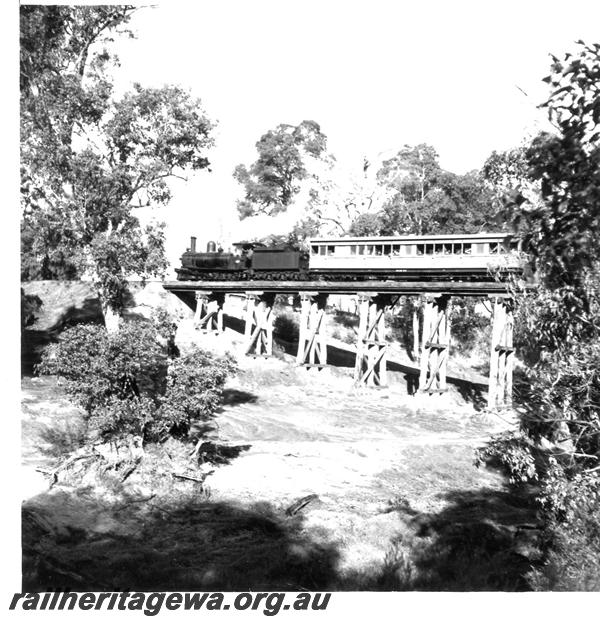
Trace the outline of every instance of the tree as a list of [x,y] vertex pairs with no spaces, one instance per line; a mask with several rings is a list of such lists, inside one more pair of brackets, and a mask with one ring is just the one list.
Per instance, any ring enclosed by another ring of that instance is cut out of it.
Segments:
[[212,145],[211,133],[213,126],[198,101],[179,87],[167,86],[160,89],[146,89],[137,84],[121,98],[115,101],[109,72],[119,61],[108,49],[113,36],[130,32],[125,29],[136,8],[125,6],[21,6],[21,133],[22,279],[92,278],[97,282],[106,317],[121,310],[128,276],[134,274],[144,278],[165,271],[163,224],[143,223],[135,210],[166,203],[171,198],[167,180],[209,166],[204,152]]
[[146,320],[125,321],[116,332],[109,333],[106,328],[93,324],[82,324],[71,327],[62,333],[57,343],[45,348],[38,371],[43,374],[57,375],[62,379],[65,390],[72,400],[86,411],[91,434],[113,442],[132,435],[141,437],[143,443],[161,441],[168,435],[186,437],[192,424],[208,420],[222,402],[222,392],[227,376],[235,372],[235,362],[228,356],[221,358],[198,349],[170,359],[168,349],[164,344],[172,329]]
[[399,201],[407,202],[424,201],[425,197],[435,184],[442,171],[438,162],[438,155],[434,148],[426,144],[420,144],[413,147],[406,145],[392,158],[384,161],[377,175],[380,182],[391,186],[396,190]]
[[445,171],[440,167],[436,150],[427,144],[420,144],[413,147],[407,145],[392,158],[384,162],[377,175],[381,184],[390,186],[394,191],[394,195],[383,209],[381,234],[426,234],[475,233],[495,226],[497,208],[493,207],[492,195],[479,171],[460,175]]
[[357,237],[364,236],[378,236],[382,230],[382,216],[378,213],[362,213],[352,223],[348,231],[348,235]]
[[[519,395],[522,438],[504,438],[494,444],[513,465],[513,474],[538,481],[537,498],[545,514],[550,551],[544,555],[545,566],[536,576],[536,587],[542,589],[588,590],[600,588],[597,565],[600,558],[600,316],[600,264],[597,253],[600,226],[600,44],[587,45],[578,41],[578,50],[559,59],[553,55],[550,75],[544,79],[553,90],[543,106],[557,132],[538,135],[525,152],[528,179],[539,185],[540,201],[533,201],[518,187],[508,200],[508,208],[515,213],[515,225],[527,239],[530,259],[537,269],[540,283],[536,293],[516,294],[517,312],[518,348],[527,365]],[[518,446],[526,450],[529,460],[524,471],[519,462]]]
[[579,41],[579,54],[566,54],[562,61],[553,55],[552,73],[543,80],[553,89],[550,97],[542,106],[547,109],[550,120],[557,130],[557,134],[543,133],[534,140],[527,153],[531,178],[539,183],[543,203],[534,206],[522,195],[516,198],[519,226],[530,234],[529,248],[534,261],[540,270],[548,287],[556,289],[568,286],[578,290],[583,297],[586,272],[597,262],[597,244],[600,232],[600,129],[600,44],[587,45]]
[[519,230],[515,220],[520,211],[514,211],[518,205],[516,201],[521,198],[525,199],[530,207],[537,206],[541,203],[539,184],[531,178],[528,152],[531,144],[524,141],[521,145],[503,152],[493,151],[484,164],[481,174],[490,193],[490,198],[495,212],[500,222],[508,227],[513,226]]
[[326,137],[321,131],[317,122],[305,120],[298,125],[281,124],[263,135],[256,144],[258,159],[248,168],[241,163],[234,170],[234,178],[244,187],[245,195],[243,200],[238,201],[238,211],[242,219],[259,214],[274,216],[288,209],[300,189],[299,183],[308,177],[307,160],[322,158],[326,149]]

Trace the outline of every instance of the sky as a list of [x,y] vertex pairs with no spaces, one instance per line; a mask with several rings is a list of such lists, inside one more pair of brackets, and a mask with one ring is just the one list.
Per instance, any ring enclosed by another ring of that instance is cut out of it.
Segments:
[[365,155],[371,162],[394,153],[405,144],[429,143],[437,149],[442,167],[459,174],[480,167],[492,151],[512,148],[545,124],[545,114],[536,107],[548,93],[542,79],[548,72],[551,52],[560,55],[573,48],[575,39],[598,40],[600,3],[587,1],[545,2],[387,1],[352,2],[316,1],[288,2],[222,0],[207,2],[170,2],[139,10],[130,23],[138,38],[116,42],[121,65],[116,76],[118,88],[124,90],[135,80],[145,85],[180,84],[201,98],[209,117],[218,121],[215,149],[209,154],[212,172],[200,172],[191,176],[188,183],[175,184],[173,202],[156,216],[167,221],[167,253],[174,264],[193,234],[202,246],[209,239],[219,239],[226,245],[236,238],[273,233],[277,225],[264,219],[238,222],[234,204],[243,192],[231,176],[237,163],[249,164],[256,158],[255,144],[262,134],[282,123],[297,124],[306,118],[317,121],[328,138],[328,148],[348,169],[361,167]]
[[297,124],[306,118],[317,121],[328,138],[328,148],[347,169],[360,169],[365,156],[373,164],[408,144],[429,143],[437,149],[442,167],[459,174],[480,167],[492,151],[512,148],[544,125],[545,115],[537,107],[547,93],[542,79],[548,72],[551,52],[560,55],[573,48],[575,39],[597,40],[600,21],[600,2],[572,0],[568,2],[427,0],[313,1],[228,0],[187,2],[170,0],[136,12],[131,24],[137,39],[119,39],[114,43],[122,63],[115,76],[118,91],[125,91],[135,80],[148,87],[179,83],[201,99],[210,118],[218,121],[215,149],[208,154],[212,169],[191,175],[188,183],[174,182],[174,200],[155,216],[167,222],[167,255],[174,265],[189,242],[190,235],[197,235],[201,247],[212,238],[226,246],[237,239],[274,233],[282,226],[268,217],[238,222],[235,204],[243,191],[231,176],[236,164],[250,164],[256,157],[255,144],[262,134],[282,123]]

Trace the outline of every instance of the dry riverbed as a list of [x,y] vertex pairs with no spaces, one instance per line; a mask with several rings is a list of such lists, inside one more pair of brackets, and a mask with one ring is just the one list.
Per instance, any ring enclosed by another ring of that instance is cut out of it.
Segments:
[[23,378],[24,547],[24,583],[27,589],[64,586],[73,588],[220,589],[524,589],[523,577],[536,555],[535,542],[526,532],[532,517],[522,497],[510,491],[499,473],[473,466],[474,452],[493,433],[508,427],[505,418],[478,412],[455,391],[441,397],[409,396],[400,384],[384,389],[354,389],[348,370],[304,371],[285,361],[244,358],[239,375],[228,383],[223,407],[207,431],[193,435],[211,442],[214,454],[206,456],[198,471],[205,483],[175,478],[174,473],[185,475],[192,444],[148,449],[138,469],[125,479],[71,475],[51,486],[47,472],[81,444],[84,424],[81,413],[66,400],[54,379]]

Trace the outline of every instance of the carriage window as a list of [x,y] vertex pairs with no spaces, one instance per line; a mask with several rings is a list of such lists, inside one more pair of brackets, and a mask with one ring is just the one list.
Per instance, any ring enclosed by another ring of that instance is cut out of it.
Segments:
[[333,255],[335,251],[335,246],[327,246],[327,255]]
[[507,254],[508,251],[506,246],[504,243],[500,243],[502,244],[499,244],[499,248],[500,254]]
[[444,255],[448,255],[452,254],[452,244],[446,243],[448,244],[443,244],[443,247]]
[[366,245],[366,248],[365,253],[368,255],[373,255],[373,245]]
[[457,254],[458,255],[462,254],[462,243],[454,243],[453,246],[453,254]]
[[319,246],[319,254],[322,255],[326,255],[326,248],[328,248],[324,245],[320,245],[322,246]]
[[493,242],[489,244],[489,251],[491,255],[493,255],[498,254],[499,250],[499,246],[498,242]]
[[364,255],[365,253],[365,246],[363,245],[359,245],[358,248],[358,254],[360,255]]
[[513,252],[517,252],[518,250],[518,241],[511,241],[510,244],[510,251]]
[[416,253],[416,249],[415,251],[416,246],[412,244],[403,244],[400,246],[400,254],[403,256],[414,256]]
[[315,245],[314,245],[312,246],[311,247],[311,254],[315,255],[318,254],[319,247]]
[[355,245],[351,246],[350,247],[350,254],[352,255],[356,255],[357,253],[357,246]]
[[375,248],[375,255],[380,256],[383,254],[383,246],[379,245],[377,245],[373,248]]
[[425,245],[423,244],[417,244],[416,249],[416,254],[419,256],[423,255],[425,251]]
[[474,244],[474,254],[481,255],[485,254],[485,243],[478,243]]
[[384,254],[386,255],[390,255],[391,253],[392,246],[390,245],[384,245]]
[[472,250],[472,244],[468,243],[464,243],[466,244],[463,244],[463,254],[466,255],[470,255]]
[[440,255],[443,254],[443,244],[437,243],[439,244],[435,244],[435,253],[436,255]]
[[428,255],[433,255],[433,251],[434,245],[432,244],[425,244],[425,254]]
[[395,256],[397,256],[401,254],[401,246],[396,244],[392,246],[392,254]]

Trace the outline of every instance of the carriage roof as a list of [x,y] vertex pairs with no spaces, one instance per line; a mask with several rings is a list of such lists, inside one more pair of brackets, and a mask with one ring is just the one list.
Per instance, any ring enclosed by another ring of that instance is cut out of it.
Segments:
[[503,232],[501,233],[456,234],[445,235],[439,234],[421,235],[423,236],[411,235],[381,236],[359,237],[322,237],[310,239],[310,244],[326,244],[379,243],[397,243],[439,242],[450,241],[455,242],[459,241],[482,242],[502,240],[514,236],[510,233]]

